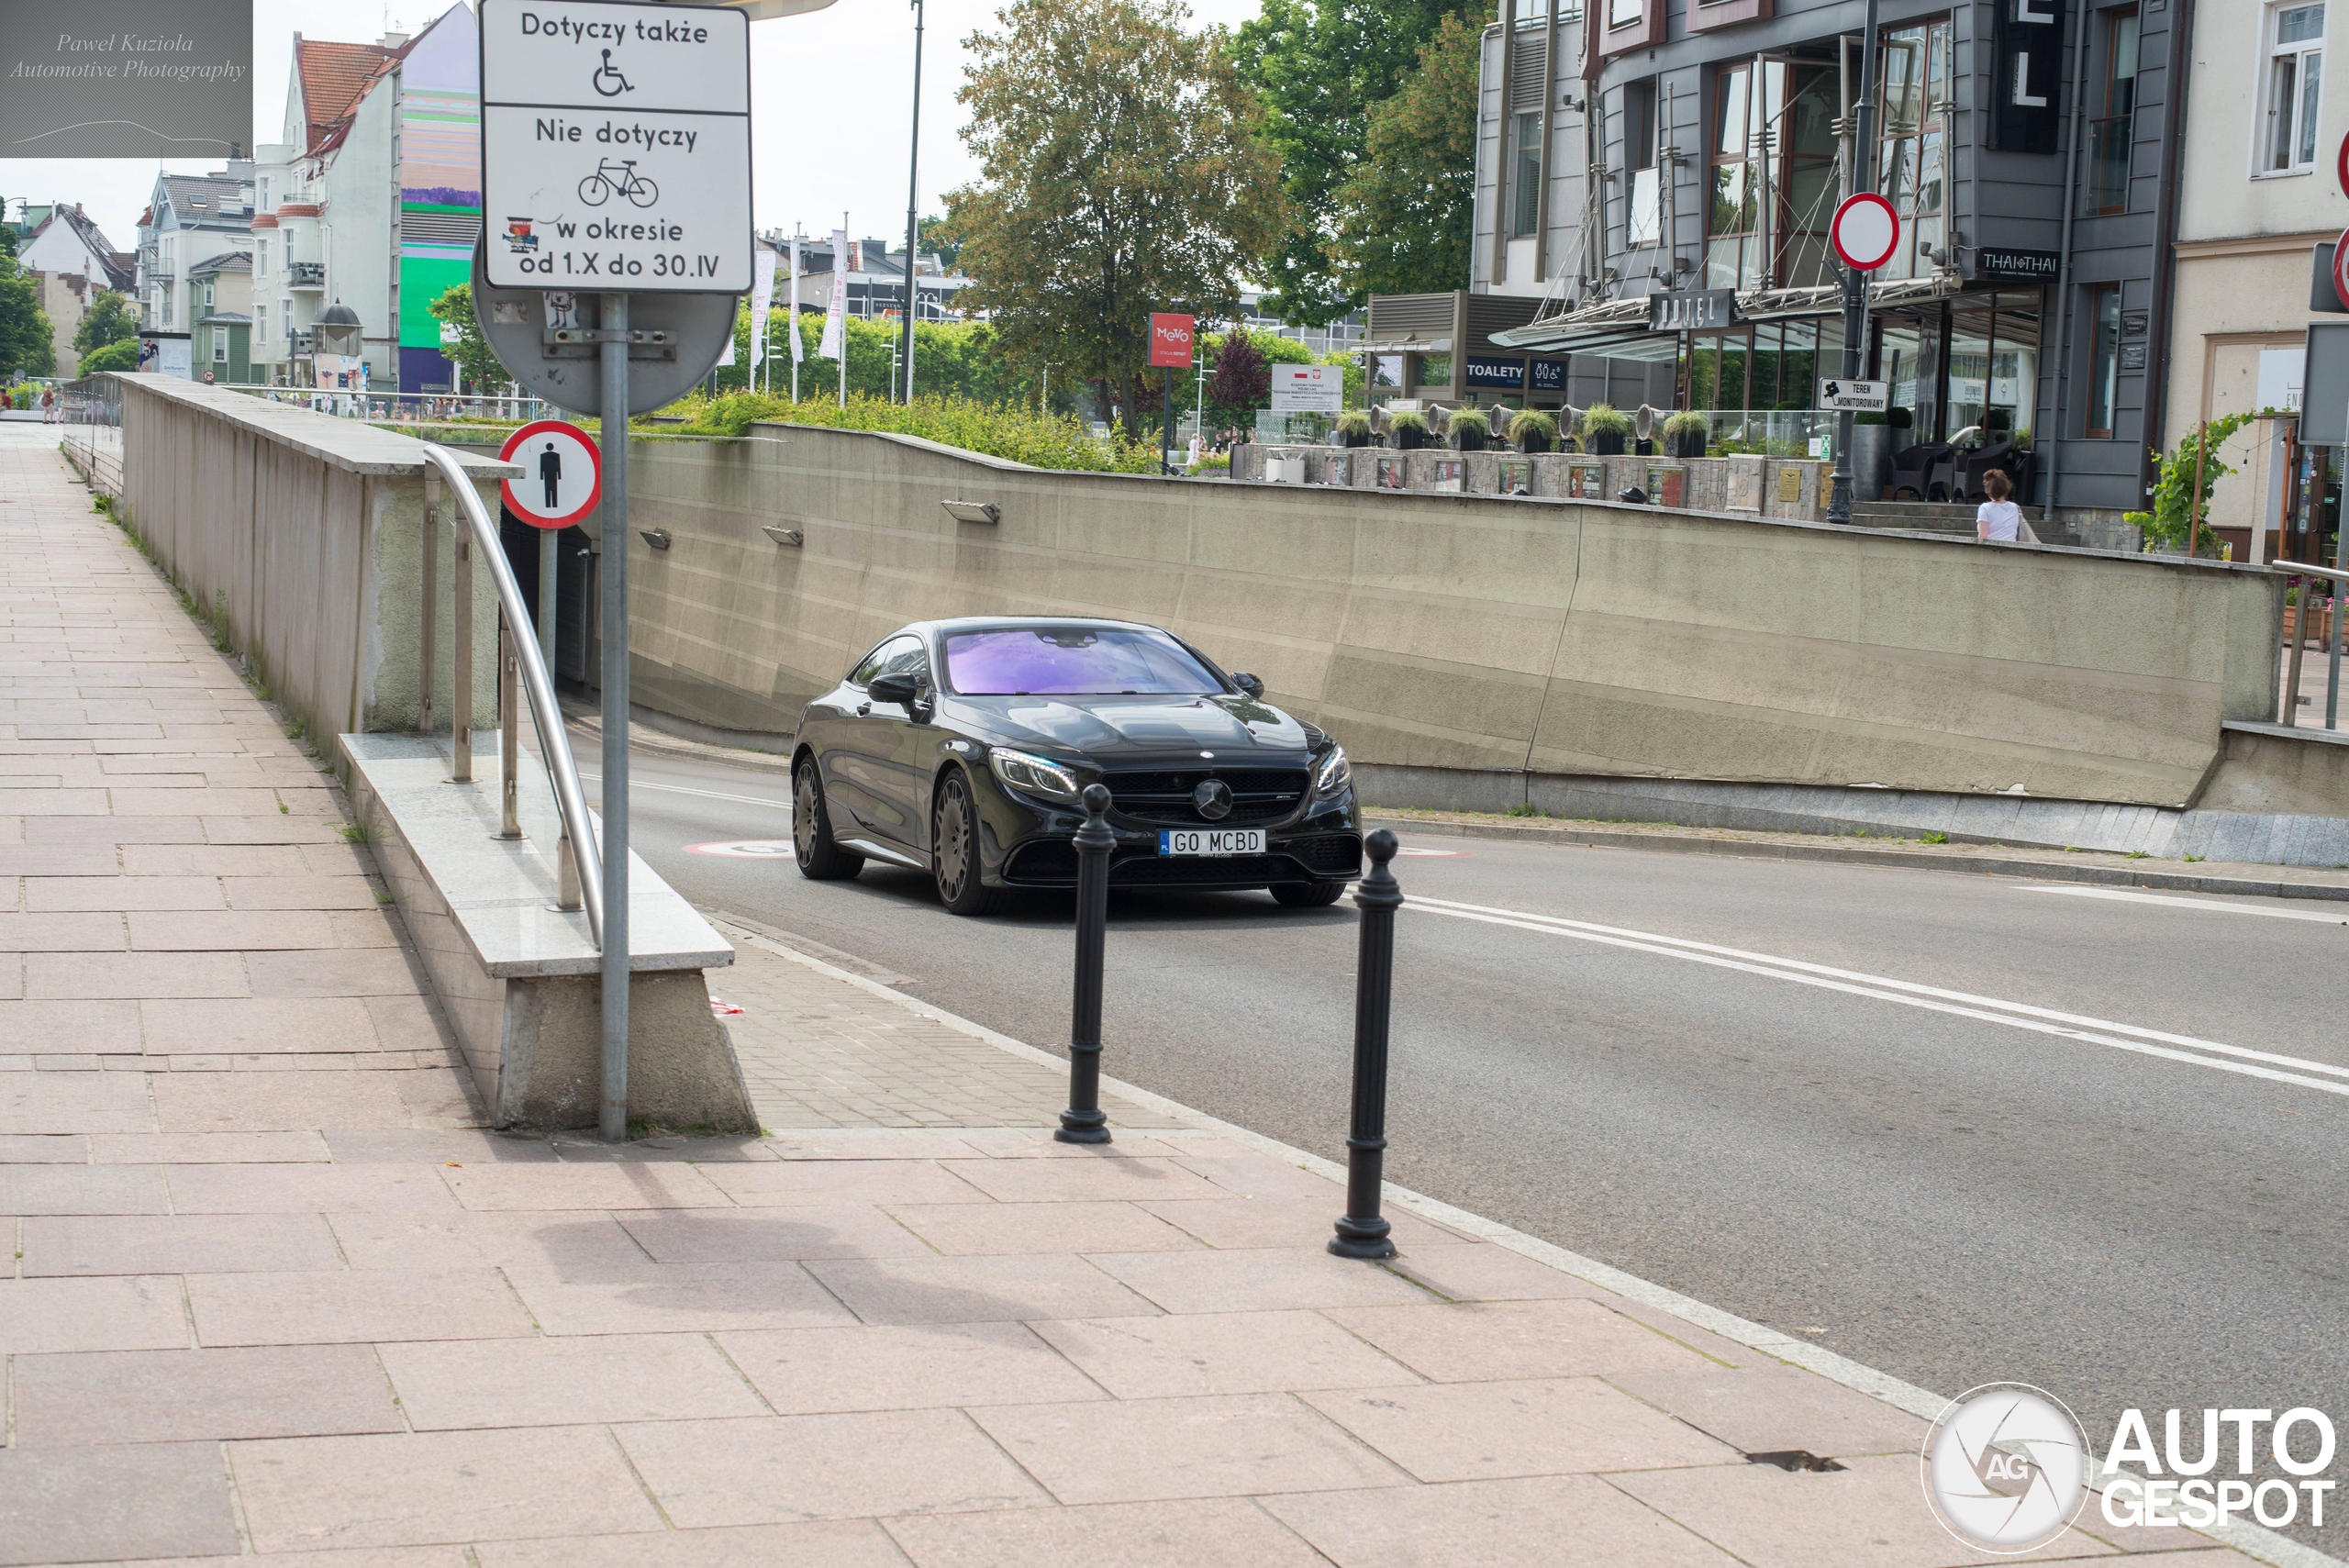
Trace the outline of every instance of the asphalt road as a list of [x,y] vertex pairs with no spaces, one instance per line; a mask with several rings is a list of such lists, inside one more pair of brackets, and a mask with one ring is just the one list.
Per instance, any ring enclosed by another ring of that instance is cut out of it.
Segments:
[[[2319,1408],[2349,1426],[2341,1292],[2349,1272],[2349,1060],[2332,986],[2349,953],[2349,905],[2057,891],[2013,879],[1428,837],[1395,862],[1408,902],[1399,917],[1387,1174],[1392,1179],[1947,1395],[2001,1379],[2049,1388],[2078,1412],[2101,1452],[2123,1407],[2184,1408],[2192,1455],[2202,1407]],[[1104,1016],[1105,1072],[1299,1147],[1344,1158],[1354,910],[1284,911],[1261,893],[1113,896]],[[854,954],[942,1007],[1050,1049],[1067,1027],[1070,897],[1037,895],[982,921],[946,915],[923,877],[870,864],[854,883],[810,884],[785,859],[726,858],[687,846],[790,837],[784,774],[638,754],[632,793],[636,848],[687,896]],[[2337,1551],[2348,1527],[2288,1533]]]

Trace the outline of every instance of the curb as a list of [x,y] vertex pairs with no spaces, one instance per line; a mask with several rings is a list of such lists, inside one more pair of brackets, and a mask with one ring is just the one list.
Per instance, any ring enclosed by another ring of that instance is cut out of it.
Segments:
[[1890,848],[1845,848],[1709,838],[1685,833],[1653,833],[1508,824],[1465,824],[1384,816],[1368,809],[1363,825],[1419,834],[1525,840],[1567,847],[1649,850],[1662,852],[1880,866],[2176,891],[2318,900],[2349,900],[2349,883],[2320,883],[2224,876],[2011,856],[1942,855],[1928,851]]
[[[1382,1196],[1395,1207],[1495,1244],[1789,1364],[1796,1365],[1931,1422],[1950,1407],[1952,1400],[1838,1354],[1438,1199],[1386,1182]],[[704,911],[745,931],[763,950],[875,995],[1032,1063],[1063,1070],[1068,1061],[765,936],[733,917]],[[1348,1176],[1344,1166],[1103,1073],[1100,1086],[1145,1108],[1246,1146],[1330,1180],[1341,1193]],[[2226,1527],[2183,1532],[2181,1540],[2198,1535],[2276,1568],[2349,1568],[2349,1564],[2256,1525],[2230,1522]],[[1458,825],[1412,824],[1418,827],[1452,827],[1464,834]],[[1518,829],[1519,834],[1543,835],[1537,829]]]

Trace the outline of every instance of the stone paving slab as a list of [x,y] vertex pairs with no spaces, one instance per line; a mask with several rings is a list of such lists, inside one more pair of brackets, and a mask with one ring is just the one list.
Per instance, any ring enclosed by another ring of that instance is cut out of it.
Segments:
[[[1917,1416],[1698,1326],[1456,1210],[1397,1208],[1399,1258],[1386,1267],[1331,1258],[1323,1248],[1343,1194],[1320,1163],[1132,1090],[1108,1101],[1119,1140],[1104,1149],[1052,1143],[1064,1067],[741,926],[719,995],[771,1137],[632,1144],[500,1135],[484,1118],[365,854],[335,834],[336,792],[45,449],[0,439],[0,747],[15,770],[0,851],[0,1568],[97,1562],[284,1568],[1280,1568],[1288,1564],[1900,1564],[1979,1562],[1939,1529],[1917,1495]],[[2170,1568],[2248,1561],[2186,1531],[2106,1532],[2091,1513],[2053,1556],[2165,1551]],[[1794,1474],[1747,1455],[1799,1446],[1842,1467]]]

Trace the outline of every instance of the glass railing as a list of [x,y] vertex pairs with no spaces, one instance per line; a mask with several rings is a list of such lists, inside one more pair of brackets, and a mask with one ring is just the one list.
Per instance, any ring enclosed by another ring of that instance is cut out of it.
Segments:
[[2124,212],[2128,207],[2132,139],[2133,125],[2132,116],[2121,116],[2092,121],[2089,128],[2089,171],[2087,185],[2087,209],[2093,213]]

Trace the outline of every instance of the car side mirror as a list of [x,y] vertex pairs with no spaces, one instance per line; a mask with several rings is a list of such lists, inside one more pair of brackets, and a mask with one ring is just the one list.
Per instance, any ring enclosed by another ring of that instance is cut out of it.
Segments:
[[910,711],[916,702],[919,687],[916,677],[906,673],[892,673],[874,677],[868,686],[869,699],[875,703],[898,705]]
[[1261,700],[1265,689],[1264,681],[1254,673],[1234,673],[1232,680],[1249,697]]

